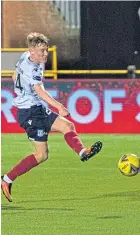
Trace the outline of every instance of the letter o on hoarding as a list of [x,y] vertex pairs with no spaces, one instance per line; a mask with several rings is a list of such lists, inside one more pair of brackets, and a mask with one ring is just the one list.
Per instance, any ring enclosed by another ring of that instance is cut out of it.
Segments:
[[[78,90],[73,92],[70,96],[68,100],[67,107],[72,118],[72,119],[78,123],[83,124],[87,124],[92,122],[97,118],[99,113],[100,113],[100,103],[98,98],[95,93],[89,90],[85,89],[78,89]],[[89,114],[85,115],[81,115],[77,112],[76,107],[76,103],[79,98],[83,98],[81,97],[85,97],[89,99],[91,103],[91,110]]]

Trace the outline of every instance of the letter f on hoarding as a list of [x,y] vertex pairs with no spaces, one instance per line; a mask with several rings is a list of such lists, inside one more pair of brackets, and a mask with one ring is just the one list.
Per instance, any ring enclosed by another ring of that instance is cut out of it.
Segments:
[[126,91],[122,89],[116,90],[105,90],[104,93],[104,122],[107,123],[112,123],[113,117],[112,113],[118,111],[122,111],[123,109],[122,103],[112,103],[112,99],[115,98],[124,98],[126,94],[125,92]]

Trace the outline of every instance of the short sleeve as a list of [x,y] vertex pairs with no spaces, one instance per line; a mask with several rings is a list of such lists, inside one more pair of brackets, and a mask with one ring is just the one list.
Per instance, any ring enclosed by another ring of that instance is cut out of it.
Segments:
[[42,84],[43,84],[42,81],[42,70],[41,72],[40,68],[33,68],[31,76],[31,85]]
[[26,56],[28,53],[29,52],[24,52],[17,63],[16,62],[15,68],[18,68],[24,60]]

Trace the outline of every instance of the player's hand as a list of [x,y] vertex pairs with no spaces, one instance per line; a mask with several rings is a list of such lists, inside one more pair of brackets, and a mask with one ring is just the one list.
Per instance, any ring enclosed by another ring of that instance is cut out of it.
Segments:
[[60,115],[64,117],[71,115],[70,114],[68,110],[63,106],[59,109],[59,115]]

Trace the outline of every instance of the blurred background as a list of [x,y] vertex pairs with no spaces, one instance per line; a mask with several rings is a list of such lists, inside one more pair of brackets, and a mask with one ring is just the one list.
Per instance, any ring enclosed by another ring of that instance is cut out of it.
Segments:
[[[12,105],[12,98],[8,100],[7,95],[14,96],[11,78],[17,62],[21,54],[26,50],[26,37],[32,31],[40,32],[46,35],[50,40],[50,50],[49,59],[45,67],[44,79],[46,79],[45,86],[52,94],[71,109],[71,117],[80,132],[93,132],[93,128],[95,132],[139,132],[139,113],[140,97],[139,93],[140,83],[139,76],[140,78],[140,2],[136,1],[48,1],[2,1],[2,89],[3,98],[2,103],[4,123],[6,123],[4,130],[7,131],[7,122],[16,122],[16,118],[10,119],[6,106],[8,103],[13,116],[15,115],[15,109]],[[77,89],[85,89],[85,94],[83,97],[83,92],[74,94]],[[73,99],[76,97],[73,103],[73,111],[69,104],[69,100]],[[118,99],[122,102],[118,104],[112,104],[114,99]],[[117,89],[110,95],[107,90],[110,90]],[[127,119],[129,124],[127,127],[123,125]],[[107,107],[110,107],[110,120]],[[3,89],[10,88],[9,93]],[[81,124],[85,125],[81,129]]]
[[[121,69],[126,70],[128,65],[136,65],[136,69],[140,69],[140,2],[134,1],[2,1],[2,48],[22,48],[26,47],[26,36],[32,31],[39,31],[46,35],[50,40],[50,45],[57,45],[58,67],[60,69]],[[9,60],[10,65],[13,60],[13,56]],[[50,66],[50,61],[47,66]]]

